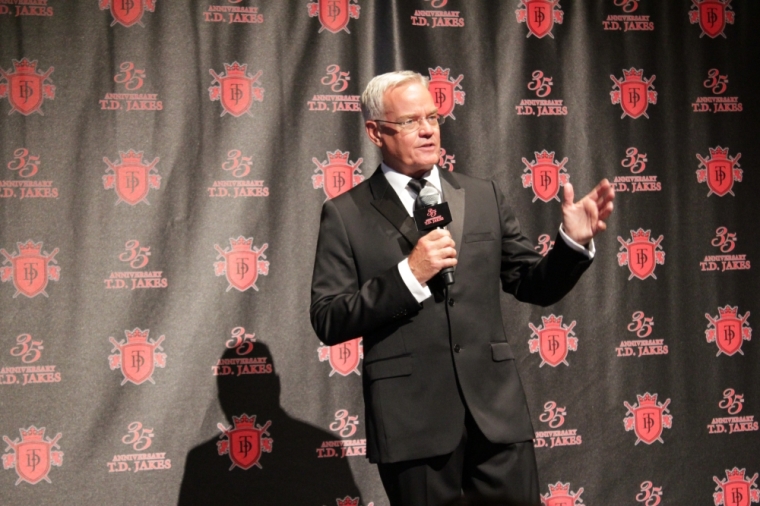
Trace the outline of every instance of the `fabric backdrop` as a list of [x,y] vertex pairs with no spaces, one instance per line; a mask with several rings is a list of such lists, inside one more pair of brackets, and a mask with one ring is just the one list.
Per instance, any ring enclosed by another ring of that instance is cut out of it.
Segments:
[[245,504],[387,505],[376,469],[365,460],[360,339],[331,348],[321,346],[309,324],[310,277],[322,203],[372,175],[381,157],[365,136],[357,98],[374,74],[409,68],[431,77],[431,89],[443,115],[441,168],[497,181],[538,249],[547,250],[560,224],[562,187],[568,180],[581,196],[606,176],[619,190],[608,230],[596,239],[597,259],[572,293],[555,306],[539,309],[502,298],[505,329],[516,355],[534,424],[542,495],[546,504],[705,504],[747,506],[758,502],[760,383],[755,325],[760,283],[752,265],[760,253],[756,221],[760,39],[760,4],[749,0],[464,1],[275,0],[0,0],[0,433],[3,437],[0,500],[3,504]]

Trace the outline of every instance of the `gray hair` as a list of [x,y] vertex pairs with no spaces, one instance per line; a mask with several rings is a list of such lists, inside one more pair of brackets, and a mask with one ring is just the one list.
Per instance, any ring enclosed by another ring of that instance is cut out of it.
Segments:
[[365,120],[382,118],[384,114],[384,108],[383,97],[385,92],[392,89],[408,83],[415,82],[422,85],[427,88],[428,84],[428,78],[416,72],[415,71],[395,71],[376,76],[370,81],[361,96],[361,100],[362,112]]

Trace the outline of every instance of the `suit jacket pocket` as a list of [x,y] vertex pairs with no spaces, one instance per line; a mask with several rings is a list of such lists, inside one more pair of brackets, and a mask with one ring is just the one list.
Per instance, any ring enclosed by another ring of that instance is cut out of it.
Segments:
[[514,360],[514,355],[509,344],[506,342],[491,342],[492,357],[494,361]]
[[469,233],[464,235],[464,242],[467,243],[486,241],[492,241],[495,239],[492,232],[485,232],[483,233]]
[[364,370],[370,381],[387,378],[404,376],[408,376],[412,374],[413,366],[413,360],[411,355],[403,355],[380,360],[370,363],[365,363]]

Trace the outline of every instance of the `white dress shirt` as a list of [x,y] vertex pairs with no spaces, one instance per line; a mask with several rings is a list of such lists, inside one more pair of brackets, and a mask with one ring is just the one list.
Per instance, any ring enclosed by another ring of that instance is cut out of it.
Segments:
[[[382,162],[381,169],[388,182],[398,196],[410,216],[413,216],[414,205],[417,194],[407,186],[411,178],[392,169]],[[413,274],[408,263],[407,257],[398,264],[399,272],[404,282],[417,301],[421,302],[430,297],[432,293],[426,284],[421,284]],[[559,233],[568,246],[572,249],[593,258],[595,254],[595,247],[592,239],[587,248],[579,244],[566,235],[561,224]],[[423,177],[426,181],[426,186],[431,185],[442,195],[442,189],[438,167],[434,165]]]

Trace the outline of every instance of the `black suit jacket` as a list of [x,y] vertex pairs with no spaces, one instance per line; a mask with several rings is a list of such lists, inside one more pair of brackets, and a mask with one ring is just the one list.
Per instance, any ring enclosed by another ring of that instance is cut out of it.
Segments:
[[363,382],[366,415],[368,455],[372,462],[389,463],[451,453],[462,437],[466,405],[482,432],[492,443],[509,443],[530,440],[534,436],[512,349],[506,340],[500,307],[500,287],[522,301],[544,305],[555,303],[571,289],[591,261],[567,246],[560,237],[546,258],[538,254],[525,236],[496,184],[457,173],[440,171],[444,197],[450,205],[453,221],[449,227],[458,249],[456,280],[445,299],[437,278],[428,283],[435,295],[418,304],[399,274],[397,264],[409,255],[419,236],[413,221],[379,168],[372,177],[345,194],[324,202],[312,283],[311,322],[320,340],[331,346],[362,335],[364,347]]

